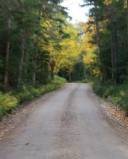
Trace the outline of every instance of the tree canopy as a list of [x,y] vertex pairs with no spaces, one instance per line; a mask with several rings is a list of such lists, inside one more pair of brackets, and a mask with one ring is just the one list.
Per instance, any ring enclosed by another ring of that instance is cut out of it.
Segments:
[[[84,5],[91,5],[91,8],[89,16],[89,21],[85,24],[87,39],[85,42],[87,44],[92,45],[91,48],[93,51],[93,53],[90,53],[90,51],[87,51],[87,46],[85,50],[86,50],[87,55],[86,56],[85,63],[89,64],[93,64],[89,66],[96,66],[92,67],[91,73],[92,72],[96,70],[94,69],[96,68],[99,73],[99,75],[102,81],[107,81],[105,80],[111,81],[116,84],[117,83],[123,83],[126,79],[127,81],[128,67],[128,15],[128,1],[126,0],[84,0]],[[97,48],[94,47],[96,46]]]
[[60,69],[65,68],[69,68],[71,69],[76,59],[79,54],[78,37],[78,30],[71,25],[67,20],[69,18],[65,8],[60,5],[61,0],[11,0],[13,1],[7,0],[8,1],[1,0],[0,9],[0,21],[1,25],[0,30],[0,86],[5,90],[22,87],[24,85],[28,84],[37,85],[45,83],[54,77],[54,74],[58,73]]

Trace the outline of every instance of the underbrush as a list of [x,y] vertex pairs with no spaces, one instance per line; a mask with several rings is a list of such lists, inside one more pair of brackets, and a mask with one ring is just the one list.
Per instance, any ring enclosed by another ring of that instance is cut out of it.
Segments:
[[9,113],[13,110],[17,108],[18,106],[24,102],[29,101],[46,93],[54,90],[61,87],[66,81],[66,80],[60,77],[56,76],[51,82],[45,85],[40,86],[36,87],[30,86],[23,86],[22,89],[15,91],[14,91],[7,93],[0,92],[0,118],[1,120],[3,116]]
[[97,94],[102,97],[107,99],[113,104],[122,109],[128,113],[128,83],[126,83],[119,85],[113,85],[110,83],[104,83],[98,82],[94,82],[93,84],[93,88],[96,94]]

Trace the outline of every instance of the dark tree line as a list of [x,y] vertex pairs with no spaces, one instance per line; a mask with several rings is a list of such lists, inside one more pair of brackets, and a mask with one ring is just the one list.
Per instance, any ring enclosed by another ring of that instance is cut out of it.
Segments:
[[51,53],[49,47],[50,44],[55,50],[59,48],[59,42],[63,38],[65,34],[63,29],[67,15],[65,8],[60,5],[61,0],[5,0],[0,0],[0,87],[6,90],[13,88],[18,88],[25,84],[36,85],[45,83],[53,77],[51,59]]
[[95,35],[93,38],[93,43],[97,44],[97,64],[99,68],[101,73],[100,76],[101,76],[103,81],[107,81],[105,80],[111,81],[116,84],[117,83],[123,83],[126,79],[127,81],[128,71],[128,1],[126,0],[84,0],[85,4],[85,5],[89,5],[93,6],[90,12],[90,19],[88,23],[91,26],[95,25],[95,31],[96,29]]

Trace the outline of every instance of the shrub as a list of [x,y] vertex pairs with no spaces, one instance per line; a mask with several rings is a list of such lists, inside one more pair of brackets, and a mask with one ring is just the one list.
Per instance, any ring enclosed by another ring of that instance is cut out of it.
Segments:
[[109,83],[105,83],[95,82],[97,83],[93,83],[93,87],[96,94],[100,95],[101,97],[108,98],[108,97],[111,98],[111,102],[125,111],[128,112],[128,84],[126,83],[119,85],[113,85]]
[[0,119],[6,114],[10,112],[10,111],[14,109],[20,104],[26,101],[30,101],[36,97],[40,97],[39,96],[44,94],[45,93],[52,91],[62,86],[66,81],[66,80],[60,77],[56,76],[55,76],[54,80],[49,83],[45,85],[42,85],[37,87],[27,86],[23,86],[22,89],[12,92],[11,92],[7,94],[5,94],[1,92],[0,95]]
[[18,99],[16,97],[9,94],[6,94],[0,93],[0,117],[9,112],[13,109],[18,105]]
[[28,86],[29,87],[25,86],[18,92],[16,92],[16,97],[19,99],[20,103],[31,100],[31,98],[32,100],[34,96],[33,96],[31,92],[31,88]]

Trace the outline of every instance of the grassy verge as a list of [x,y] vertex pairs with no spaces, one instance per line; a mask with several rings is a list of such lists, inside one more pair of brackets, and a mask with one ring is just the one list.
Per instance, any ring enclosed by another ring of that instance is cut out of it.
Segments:
[[97,94],[102,97],[107,99],[116,106],[120,108],[126,112],[127,115],[128,113],[128,83],[126,83],[119,85],[113,85],[110,83],[104,83],[98,82],[94,82],[93,84],[93,88],[96,94]]
[[21,104],[26,101],[30,101],[35,98],[40,96],[46,93],[57,89],[64,85],[64,83],[67,81],[64,79],[56,76],[54,80],[47,84],[39,87],[25,86],[20,90],[19,91],[11,92],[5,94],[5,93],[0,92],[0,118],[1,120],[3,116],[9,114],[7,113],[11,113],[11,111],[15,109]]

